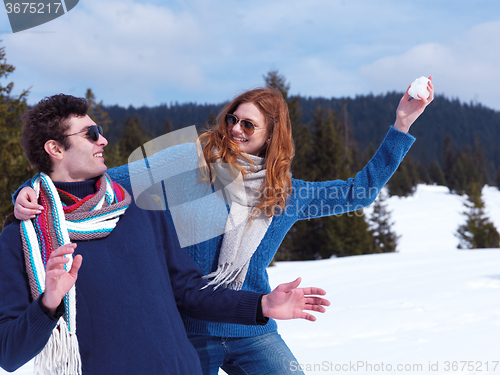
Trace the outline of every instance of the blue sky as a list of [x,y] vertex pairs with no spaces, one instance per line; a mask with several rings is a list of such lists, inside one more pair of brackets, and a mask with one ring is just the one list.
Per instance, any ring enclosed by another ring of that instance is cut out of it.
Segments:
[[291,93],[309,96],[340,97],[405,90],[410,82],[421,76],[433,75],[436,92],[466,102],[474,101],[500,111],[500,102],[496,90],[500,83],[500,0],[419,0],[256,0],[252,1],[216,0],[167,1],[163,0],[80,0],[79,4],[67,14],[46,24],[15,34],[11,33],[6,11],[0,11],[0,44],[6,47],[8,62],[16,66],[16,72],[8,78],[15,82],[16,91],[30,87],[29,103],[34,103],[45,96],[61,92],[83,97],[87,88],[91,88],[98,99],[107,104],[147,106],[173,102],[217,103],[228,100],[242,91],[262,84],[262,76],[272,69],[278,69],[289,81]]

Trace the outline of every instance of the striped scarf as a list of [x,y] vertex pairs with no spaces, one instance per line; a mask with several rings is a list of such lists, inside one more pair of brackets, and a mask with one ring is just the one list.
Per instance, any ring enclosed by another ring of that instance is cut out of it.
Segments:
[[[32,178],[32,186],[39,198],[39,203],[45,208],[34,220],[24,220],[21,224],[21,233],[24,255],[32,299],[36,300],[42,294],[45,287],[45,267],[52,251],[73,240],[91,240],[108,236],[116,225],[120,216],[124,214],[131,200],[130,195],[119,185],[111,181],[108,175],[102,175],[96,184],[97,192],[82,199],[56,188],[50,178],[45,173],[41,173]],[[51,337],[42,351],[35,359],[36,374],[62,374],[67,375],[82,374],[81,361],[76,333],[76,293],[74,285],[63,300],[66,313],[58,320],[58,325],[53,331]],[[71,269],[73,256],[67,255],[70,260],[64,265],[67,271]]]

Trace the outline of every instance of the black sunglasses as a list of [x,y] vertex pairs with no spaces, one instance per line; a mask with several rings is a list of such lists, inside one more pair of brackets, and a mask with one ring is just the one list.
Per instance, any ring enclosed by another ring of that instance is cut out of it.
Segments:
[[62,136],[67,137],[82,133],[87,132],[86,136],[94,142],[98,142],[96,141],[98,140],[100,135],[103,135],[103,130],[101,126],[96,125],[92,125],[88,127],[88,128],[78,132],[71,134]]
[[228,113],[225,117],[225,119],[227,126],[234,126],[239,122],[242,129],[248,136],[253,135],[255,130],[255,125],[251,122],[247,120],[240,120],[236,115]]

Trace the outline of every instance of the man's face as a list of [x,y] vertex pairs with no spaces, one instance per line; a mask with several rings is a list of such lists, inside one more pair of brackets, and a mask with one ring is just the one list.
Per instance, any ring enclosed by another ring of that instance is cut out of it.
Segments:
[[108,142],[101,134],[96,142],[90,139],[88,132],[84,131],[91,125],[96,125],[94,121],[87,115],[82,117],[71,116],[69,120],[69,128],[65,134],[75,134],[68,137],[71,145],[67,150],[63,150],[63,157],[60,172],[65,175],[64,179],[68,182],[84,181],[101,175],[106,172],[107,168],[104,163],[103,150]]

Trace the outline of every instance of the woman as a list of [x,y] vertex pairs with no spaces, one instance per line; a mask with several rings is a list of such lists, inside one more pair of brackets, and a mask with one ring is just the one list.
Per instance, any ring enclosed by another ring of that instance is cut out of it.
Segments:
[[[433,98],[433,84],[428,82],[429,97],[411,101],[408,92],[404,94],[396,111],[396,120],[377,152],[361,172],[346,181],[307,182],[291,178],[290,167],[294,152],[290,121],[286,103],[278,90],[268,88],[251,90],[238,96],[220,112],[217,125],[199,137],[199,145],[208,167],[201,167],[203,177],[195,182],[201,186],[213,186],[216,182],[228,187],[235,179],[235,170],[243,175],[243,189],[230,190],[230,205],[227,217],[225,234],[186,247],[187,251],[204,272],[213,287],[223,286],[266,293],[271,291],[266,270],[288,230],[298,220],[336,214],[359,209],[372,203],[378,193],[395,171],[415,139],[406,133]],[[218,374],[219,366],[229,374],[298,374],[290,364],[298,362],[278,334],[276,323],[271,320],[266,325],[255,327],[205,322],[185,316],[184,321],[189,338],[197,350],[205,374]],[[23,191],[15,208],[16,217],[23,219],[35,213],[37,205],[29,202],[29,194]],[[125,186],[130,186],[127,168],[122,166],[108,171],[112,179]],[[196,147],[192,144],[177,149],[187,157],[196,157]],[[239,225],[229,226],[236,221]]]

